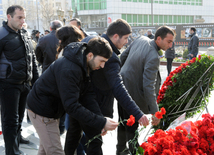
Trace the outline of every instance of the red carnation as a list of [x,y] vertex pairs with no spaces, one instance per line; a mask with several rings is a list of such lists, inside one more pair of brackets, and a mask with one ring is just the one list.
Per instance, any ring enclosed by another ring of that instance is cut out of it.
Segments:
[[201,60],[201,55],[199,55],[198,58],[198,60]]
[[0,131],[0,135],[2,135],[2,131]]
[[161,114],[164,115],[166,114],[166,111],[164,107],[162,107],[161,110]]
[[159,119],[163,118],[162,113],[158,111],[158,112],[155,113],[155,116]]
[[129,116],[131,117],[127,120],[127,124],[125,125],[129,126],[132,126],[135,122],[135,117],[132,115]]

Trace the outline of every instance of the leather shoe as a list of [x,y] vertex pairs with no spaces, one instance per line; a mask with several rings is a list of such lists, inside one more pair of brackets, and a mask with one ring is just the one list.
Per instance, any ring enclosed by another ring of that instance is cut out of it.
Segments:
[[31,142],[25,138],[21,135],[20,138],[20,143],[23,144],[29,144]]

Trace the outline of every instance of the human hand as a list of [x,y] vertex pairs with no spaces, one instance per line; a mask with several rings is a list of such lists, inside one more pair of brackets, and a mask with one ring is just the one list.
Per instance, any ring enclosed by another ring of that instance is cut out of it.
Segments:
[[115,129],[119,124],[119,123],[114,121],[111,119],[107,117],[106,118],[106,123],[104,129],[104,130],[108,131],[109,130],[115,130]]
[[189,55],[192,57],[195,55],[191,54]]
[[149,125],[149,121],[146,115],[143,115],[138,121],[141,126],[143,126],[141,125],[145,126]]
[[154,114],[152,117],[152,125],[155,126],[159,124],[160,123],[160,119],[158,119]]
[[107,133],[108,132],[104,129],[102,129],[101,134],[101,136],[105,136]]

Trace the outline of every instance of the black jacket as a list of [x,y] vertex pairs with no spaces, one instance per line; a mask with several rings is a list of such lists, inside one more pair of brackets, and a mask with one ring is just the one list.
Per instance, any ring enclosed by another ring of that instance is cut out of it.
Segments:
[[95,108],[99,108],[97,103],[95,100],[95,96],[92,89],[89,78],[86,73],[86,57],[83,50],[85,49],[86,45],[85,43],[72,43],[64,48],[63,56],[58,59],[53,63],[50,66],[40,77],[36,82],[33,87],[28,96],[27,100],[28,108],[38,115],[50,118],[59,119],[66,111],[69,115],[83,123],[93,127],[93,126],[99,129],[103,128],[107,120],[103,116],[96,115],[83,107],[83,106],[87,107],[90,106]]
[[154,39],[155,36],[152,34],[147,36],[147,37],[151,39]]
[[193,54],[193,57],[196,57],[198,53],[199,39],[197,34],[196,33],[192,33],[194,34],[190,35],[191,38],[189,42],[188,47],[189,54]]
[[44,72],[56,58],[57,48],[57,44],[58,46],[59,41],[56,37],[56,32],[54,29],[53,31],[45,36],[40,38],[37,45],[35,52],[37,61],[42,64],[42,72]]
[[37,79],[38,78],[38,74],[33,47],[30,36],[28,36],[28,32],[24,29],[18,30],[20,31],[16,32],[7,25],[7,22],[3,22],[3,27],[0,27],[0,82],[7,82],[13,84],[22,84],[25,82],[30,82],[30,80],[33,84]]
[[167,58],[174,59],[175,57],[175,52],[174,43],[173,41],[172,47],[166,50],[165,53],[165,58]]
[[[120,61],[117,55],[121,54],[120,53],[119,51],[111,41],[108,37],[107,35],[103,34],[102,37],[104,37],[110,44],[114,52],[113,52],[112,56],[105,64],[104,68],[94,71],[92,71],[91,76],[92,81],[96,95],[98,104],[99,104],[103,115],[109,117],[113,117],[113,107],[114,97],[116,98],[121,105],[127,112],[129,115],[133,114],[137,121],[138,120],[142,117],[143,113],[141,112],[139,108],[132,99],[125,88],[124,84],[123,83],[122,78],[119,72],[121,67]],[[92,37],[90,36],[86,38],[82,41],[88,42]]]

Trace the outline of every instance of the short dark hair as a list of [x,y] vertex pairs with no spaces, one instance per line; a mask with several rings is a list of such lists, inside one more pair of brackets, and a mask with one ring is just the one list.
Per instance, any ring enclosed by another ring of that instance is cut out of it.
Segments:
[[14,5],[10,6],[7,10],[7,16],[9,14],[12,18],[14,16],[15,12],[16,9],[20,9],[21,11],[24,10],[25,12],[25,10],[22,6],[18,5]]
[[95,37],[90,40],[87,45],[86,54],[89,54],[87,53],[92,52],[94,56],[94,57],[99,56],[101,56],[107,59],[109,59],[112,55],[113,51],[109,43],[106,39],[103,38],[98,36],[99,37]]
[[84,37],[84,35],[80,29],[79,29],[75,26],[64,26],[62,27],[56,31],[56,36],[60,41],[61,39],[61,41],[58,48],[57,49],[57,53],[56,58],[58,58],[58,54],[60,53],[63,48],[64,48],[69,44],[73,42],[80,42]]
[[48,30],[46,30],[44,31],[50,33],[50,31]]
[[127,23],[128,22],[122,19],[117,19],[117,20],[111,23],[107,29],[107,33],[106,33],[108,37],[112,37],[114,34],[118,34],[120,38],[125,35],[132,33],[132,31],[131,26]]
[[79,18],[74,18],[69,21],[71,22],[72,21],[76,21],[77,22],[77,26],[80,26],[80,28],[82,24]]
[[190,27],[190,29],[194,31],[195,32],[196,32],[196,28],[194,27]]
[[166,26],[162,26],[158,28],[155,34],[155,40],[157,40],[157,37],[160,36],[162,40],[163,39],[167,36],[168,33],[173,35],[174,37],[174,32],[173,31],[170,27]]
[[61,27],[63,26],[62,22],[58,20],[55,20],[51,22],[50,26],[52,30],[56,30]]

